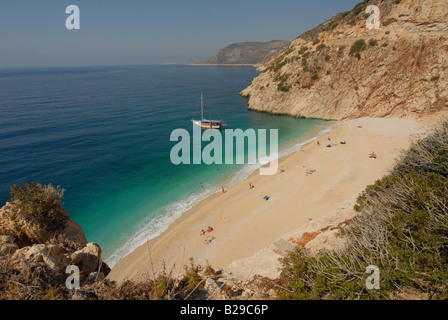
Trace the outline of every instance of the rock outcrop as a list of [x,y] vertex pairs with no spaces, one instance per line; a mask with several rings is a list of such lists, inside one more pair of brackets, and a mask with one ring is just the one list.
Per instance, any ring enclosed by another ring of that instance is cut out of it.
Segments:
[[275,40],[267,42],[241,42],[232,44],[222,49],[211,58],[199,64],[226,65],[261,65],[277,53],[284,47],[289,45],[290,41]]
[[88,243],[84,233],[81,227],[67,216],[65,227],[60,230],[52,231],[30,223],[21,217],[13,214],[15,209],[15,203],[8,202],[5,206],[0,209],[0,261],[6,261],[12,270],[12,272],[21,272],[27,270],[39,268],[45,272],[46,276],[63,281],[67,277],[66,268],[71,265],[79,267],[81,280],[83,280],[93,273],[97,276],[97,272],[101,279],[110,272],[110,268],[102,261],[101,257],[102,251],[98,244],[94,243]]
[[[367,116],[378,117],[419,117],[434,114],[448,108],[448,0],[422,0],[382,1],[369,0],[359,4],[351,11],[337,14],[320,26],[300,36],[259,69],[261,73],[241,95],[248,98],[249,109],[277,114],[283,114],[299,117],[337,120]],[[366,11],[368,5],[377,5],[380,10],[380,28],[368,30],[366,19],[369,15]]]

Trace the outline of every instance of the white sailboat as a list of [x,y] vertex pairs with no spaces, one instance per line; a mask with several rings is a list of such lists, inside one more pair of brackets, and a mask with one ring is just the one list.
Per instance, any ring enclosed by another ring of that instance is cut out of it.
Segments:
[[201,93],[201,120],[191,120],[194,124],[201,127],[201,128],[210,129],[221,129],[222,127],[227,125],[220,120],[208,120],[204,118],[204,113],[205,105],[203,102],[203,97]]

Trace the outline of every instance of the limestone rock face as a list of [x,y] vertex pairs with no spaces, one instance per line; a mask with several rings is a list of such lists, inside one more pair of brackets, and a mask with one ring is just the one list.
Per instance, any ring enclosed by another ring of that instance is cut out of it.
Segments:
[[31,263],[43,263],[48,266],[50,270],[52,270],[57,273],[62,272],[68,266],[70,261],[67,256],[63,254],[61,248],[56,245],[36,244],[36,245],[25,247],[16,251],[12,257],[12,261],[16,261],[16,267],[19,269],[24,268],[26,262]]
[[[241,95],[248,98],[249,109],[277,114],[283,114],[299,117],[335,120],[363,117],[405,117],[414,118],[433,114],[448,108],[448,0],[403,0],[399,2],[387,0],[385,1],[367,1],[356,6],[352,11],[336,15],[324,24],[296,39],[287,47],[260,68],[261,73]],[[366,24],[366,7],[371,4],[380,7],[380,28],[369,30]]]
[[101,264],[101,255],[102,251],[99,245],[95,243],[88,243],[84,248],[75,252],[71,256],[72,264],[76,265],[80,267],[81,271],[83,271],[87,274],[98,271]]

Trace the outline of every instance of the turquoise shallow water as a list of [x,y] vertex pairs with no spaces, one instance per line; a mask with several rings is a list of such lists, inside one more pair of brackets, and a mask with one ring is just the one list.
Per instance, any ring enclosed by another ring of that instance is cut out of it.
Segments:
[[10,186],[27,182],[53,183],[66,189],[64,204],[73,219],[82,226],[89,241],[100,243],[104,251],[104,260],[112,265],[120,258],[147,240],[157,235],[196,202],[215,192],[219,192],[223,181],[227,181],[227,188],[246,178],[258,166],[242,165],[173,165],[170,160],[170,150],[176,143],[169,140],[173,129],[182,128],[192,132],[191,119],[200,119],[200,94],[204,95],[206,118],[221,118],[228,124],[227,129],[278,129],[280,155],[284,155],[297,149],[305,142],[313,138],[323,125],[323,120],[299,119],[248,111],[246,100],[237,94],[249,85],[258,72],[252,67],[231,67],[166,65],[142,66],[27,69],[5,69],[0,71],[0,193],[1,203],[7,201]]

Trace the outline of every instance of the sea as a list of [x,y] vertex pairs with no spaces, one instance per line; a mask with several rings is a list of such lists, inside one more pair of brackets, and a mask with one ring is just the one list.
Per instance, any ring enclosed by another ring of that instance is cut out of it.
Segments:
[[201,94],[205,105],[204,116],[209,119],[220,119],[228,125],[222,129],[267,130],[268,143],[271,129],[278,129],[279,156],[284,156],[297,150],[306,143],[329,130],[325,121],[317,119],[302,119],[257,112],[248,110],[247,100],[239,95],[259,73],[254,67],[241,67],[169,65],[61,67],[43,68],[0,68],[0,200],[1,206],[9,199],[11,186],[31,182],[60,186],[65,189],[63,204],[72,219],[81,225],[89,242],[97,242],[103,248],[103,260],[112,266],[121,258],[145,242],[157,236],[197,202],[221,190],[223,186],[227,189],[242,181],[258,168],[258,164],[173,164],[170,155],[173,148],[180,141],[172,141],[171,136],[174,130],[183,129],[192,134],[193,130],[191,119],[201,119]]

